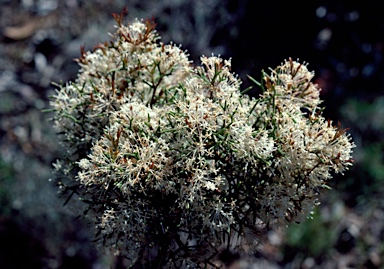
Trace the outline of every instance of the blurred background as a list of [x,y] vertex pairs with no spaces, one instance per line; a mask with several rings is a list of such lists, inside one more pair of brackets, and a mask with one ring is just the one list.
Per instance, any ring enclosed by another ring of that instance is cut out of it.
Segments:
[[[41,111],[49,107],[49,96],[55,92],[51,82],[74,80],[79,69],[73,59],[80,56],[80,47],[84,45],[90,51],[97,43],[109,40],[108,32],[114,32],[112,13],[120,13],[124,7],[128,8],[127,22],[137,18],[154,18],[163,41],[182,44],[197,65],[201,55],[219,54],[225,58],[232,58],[233,69],[243,80],[244,88],[250,85],[246,73],[258,79],[263,69],[273,68],[289,57],[310,63],[307,68],[315,71],[315,81],[322,89],[321,95],[326,117],[348,129],[358,147],[354,151],[355,166],[343,176],[337,175],[329,184],[333,189],[321,192],[321,205],[317,208],[312,220],[280,230],[272,230],[267,233],[256,254],[233,264],[233,268],[384,268],[384,161],[383,157],[384,113],[384,18],[378,1],[368,0],[363,1],[303,0],[292,1],[218,0],[145,0],[118,1],[108,0],[67,0],[0,0],[0,268],[88,268],[93,269],[124,268],[124,261],[103,253],[92,244],[93,234],[91,225],[78,215],[76,199],[63,206],[65,199],[59,197],[58,190],[49,179],[53,177],[51,163],[64,152],[57,143],[49,114]],[[261,92],[255,87],[250,94],[256,96]]]

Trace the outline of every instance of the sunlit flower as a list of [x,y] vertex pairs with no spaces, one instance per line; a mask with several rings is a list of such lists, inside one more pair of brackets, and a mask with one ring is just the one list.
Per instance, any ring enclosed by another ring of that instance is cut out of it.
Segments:
[[128,257],[132,262],[146,262],[157,256],[168,267],[189,265],[199,268],[223,248],[236,249],[254,249],[258,243],[257,232],[261,224],[280,226],[303,221],[317,204],[317,189],[325,186],[334,173],[342,173],[351,167],[353,143],[344,130],[323,118],[320,107],[319,90],[311,81],[313,73],[307,70],[307,66],[292,60],[286,61],[269,74],[263,73],[262,86],[265,92],[257,98],[241,95],[241,81],[231,70],[231,61],[223,59],[219,56],[201,57],[201,66],[192,66],[187,54],[174,44],[162,44],[152,21],[136,21],[126,26],[119,23],[112,42],[98,45],[93,52],[84,52],[78,61],[81,68],[75,81],[59,86],[52,103],[55,113],[54,124],[67,151],[68,158],[58,162],[53,166],[79,185],[75,191],[87,204],[101,242],[115,253]]

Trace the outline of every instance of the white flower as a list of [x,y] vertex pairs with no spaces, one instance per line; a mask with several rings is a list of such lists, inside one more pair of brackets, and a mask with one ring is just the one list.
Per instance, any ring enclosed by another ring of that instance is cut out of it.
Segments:
[[210,181],[207,181],[205,184],[205,188],[212,191],[216,190],[216,187],[214,183]]
[[84,158],[85,159],[81,159],[78,163],[79,167],[82,169],[86,170],[90,168],[92,166],[89,160]]
[[[140,253],[156,253],[156,241],[171,241],[165,249],[176,249],[168,259],[187,256],[179,242],[202,254],[199,258],[204,262],[217,251],[218,246],[224,245],[236,248],[243,244],[239,237],[245,237],[245,245],[252,247],[256,246],[255,233],[261,222],[279,226],[305,219],[317,203],[316,190],[332,177],[332,173],[343,173],[351,164],[353,144],[350,137],[339,127],[324,119],[319,108],[319,89],[311,81],[313,75],[306,66],[292,60],[286,61],[269,75],[263,75],[265,92],[257,99],[241,95],[240,88],[241,82],[237,75],[231,72],[231,60],[225,60],[218,56],[201,57],[201,66],[193,67],[185,51],[173,44],[162,44],[150,21],[137,21],[126,26],[120,24],[111,43],[99,45],[95,51],[84,53],[78,61],[81,67],[77,80],[60,86],[52,103],[55,112],[54,123],[68,152],[68,162],[55,162],[54,167],[81,185],[78,191],[81,198],[88,201],[96,227],[110,249],[131,259],[146,259]],[[199,246],[206,247],[203,254]]]

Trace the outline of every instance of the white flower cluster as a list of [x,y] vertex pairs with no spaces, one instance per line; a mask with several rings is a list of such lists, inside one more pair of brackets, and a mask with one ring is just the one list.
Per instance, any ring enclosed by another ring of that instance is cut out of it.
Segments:
[[201,57],[202,66],[193,67],[186,53],[177,46],[161,43],[151,21],[136,21],[126,26],[119,23],[113,42],[98,45],[93,52],[84,52],[78,61],[81,67],[77,81],[60,86],[53,102],[55,126],[68,150],[67,165],[56,165],[58,170],[72,171],[74,181],[78,183],[76,191],[89,205],[102,241],[111,248],[135,262],[175,265],[192,264],[205,267],[217,251],[225,246],[232,248],[252,248],[258,243],[254,236],[258,231],[259,223],[281,225],[301,221],[307,217],[316,203],[317,188],[324,186],[334,172],[342,172],[350,166],[353,143],[346,133],[321,116],[319,90],[311,81],[313,75],[305,66],[291,60],[283,63],[261,82],[264,92],[258,99],[240,94],[240,80],[231,71],[231,62],[217,57]]

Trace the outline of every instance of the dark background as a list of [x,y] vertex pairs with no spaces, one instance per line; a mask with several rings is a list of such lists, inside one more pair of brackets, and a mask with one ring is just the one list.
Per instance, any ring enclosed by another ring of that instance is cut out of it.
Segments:
[[[200,55],[220,54],[223,58],[232,58],[232,68],[243,80],[243,88],[251,85],[246,75],[259,79],[262,70],[275,67],[288,58],[308,62],[308,68],[315,71],[315,81],[322,88],[321,97],[324,101],[324,115],[335,122],[340,121],[343,127],[348,127],[357,146],[354,152],[355,166],[343,176],[336,175],[329,185],[334,189],[321,192],[321,204],[316,210],[313,220],[281,230],[268,232],[256,254],[237,264],[232,268],[384,268],[384,201],[383,190],[384,172],[383,155],[384,105],[383,93],[384,79],[383,65],[384,27],[383,13],[377,1],[288,1],[220,0],[116,1],[0,0],[0,268],[122,268],[125,262],[97,250],[92,243],[92,231],[89,223],[78,215],[76,198],[63,208],[64,200],[59,198],[58,189],[48,180],[53,176],[51,163],[62,154],[49,119],[50,114],[41,111],[49,106],[49,96],[55,92],[51,82],[75,80],[78,68],[73,59],[80,56],[80,46],[85,45],[88,50],[98,43],[109,39],[108,32],[114,32],[112,13],[120,13],[125,5],[128,9],[127,22],[137,18],[154,18],[163,41],[181,44],[189,53],[194,62],[198,65]],[[259,91],[256,86],[249,94],[257,97]]]

